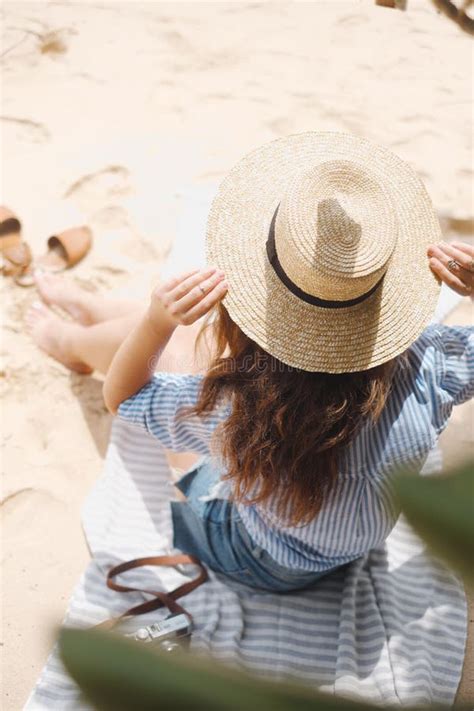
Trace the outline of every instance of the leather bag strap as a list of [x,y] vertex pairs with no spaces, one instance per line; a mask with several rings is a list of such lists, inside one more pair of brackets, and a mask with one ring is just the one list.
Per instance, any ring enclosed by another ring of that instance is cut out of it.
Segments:
[[[192,616],[177,601],[178,599],[194,590],[208,579],[207,571],[200,561],[193,556],[185,554],[166,555],[138,558],[114,566],[108,571],[106,583],[109,588],[118,592],[140,592],[152,595],[154,598],[134,606],[119,616],[105,621],[94,627],[98,629],[107,630],[113,628],[117,623],[125,618],[144,614],[165,607],[173,614],[186,614],[192,621]],[[130,570],[146,566],[163,566],[190,565],[196,565],[199,569],[199,574],[193,579],[179,586],[170,592],[166,592],[126,586],[115,582],[114,578]]]

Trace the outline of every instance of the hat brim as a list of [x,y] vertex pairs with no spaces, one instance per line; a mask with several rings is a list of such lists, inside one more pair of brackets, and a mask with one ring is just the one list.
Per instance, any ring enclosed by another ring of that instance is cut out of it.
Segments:
[[[429,267],[426,252],[428,244],[441,239],[440,225],[430,198],[421,180],[411,167],[392,153],[356,136],[330,132],[311,132],[291,136],[271,142],[249,154],[234,167],[223,181],[211,207],[207,228],[207,259],[225,272],[229,287],[224,303],[231,317],[244,333],[270,354],[286,364],[306,371],[336,373],[362,371],[388,361],[403,352],[414,342],[431,320],[437,303],[440,286]],[[368,166],[390,196],[398,221],[398,239],[381,286],[366,300],[352,307],[333,309],[310,305],[291,293],[280,280],[268,260],[266,246],[270,224],[276,208],[295,174],[321,162],[335,159],[349,160]]]

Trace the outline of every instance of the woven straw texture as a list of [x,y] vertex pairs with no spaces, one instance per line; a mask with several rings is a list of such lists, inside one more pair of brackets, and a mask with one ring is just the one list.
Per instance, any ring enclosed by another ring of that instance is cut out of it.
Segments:
[[[427,244],[441,240],[440,224],[424,185],[413,169],[394,154],[357,136],[330,132],[311,132],[287,137],[262,146],[241,160],[225,178],[212,205],[207,225],[207,259],[225,272],[229,287],[224,303],[231,317],[250,338],[283,363],[305,370],[335,373],[365,370],[394,358],[412,344],[432,318],[440,288],[429,268],[426,253]],[[349,300],[367,292],[383,277],[382,283],[369,298],[351,307],[329,308],[310,304],[296,296],[280,281],[268,259],[265,246],[276,207],[275,242],[279,260],[288,277],[306,293],[324,300]]]

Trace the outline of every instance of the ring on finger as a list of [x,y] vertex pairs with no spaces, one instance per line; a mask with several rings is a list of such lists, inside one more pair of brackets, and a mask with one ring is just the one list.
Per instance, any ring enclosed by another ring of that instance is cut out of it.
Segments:
[[447,268],[452,272],[456,272],[459,270],[460,266],[460,265],[456,260],[452,259],[453,260],[449,260],[447,264]]
[[206,291],[202,285],[200,283],[199,287],[198,287],[202,294],[205,295],[206,293]]

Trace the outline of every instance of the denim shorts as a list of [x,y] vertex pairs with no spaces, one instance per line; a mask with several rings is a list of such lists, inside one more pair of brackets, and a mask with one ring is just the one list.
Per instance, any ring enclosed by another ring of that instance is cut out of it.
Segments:
[[176,485],[187,498],[185,502],[175,501],[171,503],[174,536],[173,540],[174,546],[183,552],[197,557],[212,570],[245,585],[265,591],[286,592],[309,587],[330,571],[311,572],[288,568],[280,565],[263,549],[254,543],[246,529],[234,504],[230,501],[223,499],[203,500],[219,479],[219,472],[211,465],[210,460],[206,460],[185,475]]

